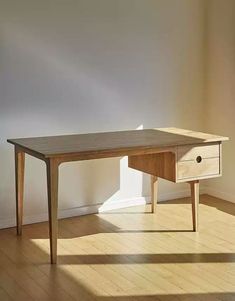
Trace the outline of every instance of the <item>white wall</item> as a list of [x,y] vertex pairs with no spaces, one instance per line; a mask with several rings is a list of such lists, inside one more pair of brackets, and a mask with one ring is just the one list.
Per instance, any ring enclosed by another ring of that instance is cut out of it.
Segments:
[[223,147],[223,176],[217,179],[207,181],[208,186],[207,191],[211,194],[227,200],[235,202],[235,184],[234,180],[235,162],[234,156],[235,152],[235,0],[208,0],[207,33],[207,80],[206,84],[207,88],[207,96],[206,94],[207,103],[205,115],[206,119],[206,130],[230,137],[230,141],[225,143]]
[[[0,2],[0,180],[0,224],[5,226],[13,224],[15,212],[13,147],[5,142],[7,138],[105,131],[127,129],[173,126],[203,130],[204,69],[204,1],[186,0],[91,0],[63,1],[9,0]],[[107,202],[119,202],[125,199],[138,198],[149,194],[148,181],[139,173],[126,168],[126,159],[110,159],[68,164],[61,166],[59,210],[73,208]],[[39,160],[27,157],[26,167],[25,215],[28,221],[44,219],[47,209],[45,167]],[[165,198],[171,192],[178,194],[184,193],[187,186],[169,184],[165,182],[161,185],[160,195]]]

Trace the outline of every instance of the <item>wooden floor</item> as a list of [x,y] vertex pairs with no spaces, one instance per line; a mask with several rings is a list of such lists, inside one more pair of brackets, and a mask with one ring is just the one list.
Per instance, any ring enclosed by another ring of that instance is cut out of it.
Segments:
[[150,207],[139,206],[112,212],[67,219],[59,221],[58,260],[58,265],[49,265],[49,247],[47,223],[24,226],[22,238],[16,237],[14,228],[0,231],[0,301],[56,300],[61,301],[83,300],[114,301],[135,300],[139,301],[152,300],[172,301],[177,300],[202,300],[209,301],[224,300],[235,301],[235,205],[206,195],[201,197],[200,212],[200,233],[192,233],[191,212],[191,207],[187,198],[158,204],[156,214],[150,214]]

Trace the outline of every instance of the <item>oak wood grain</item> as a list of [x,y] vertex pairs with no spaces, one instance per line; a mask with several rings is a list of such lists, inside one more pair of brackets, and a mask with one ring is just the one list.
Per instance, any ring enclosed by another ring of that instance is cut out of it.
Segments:
[[158,193],[158,177],[154,176],[151,176],[151,212],[154,213],[156,212],[157,199]]
[[58,161],[55,159],[48,159],[46,163],[47,169],[47,178],[48,200],[48,206],[49,224],[50,246],[50,252],[51,262],[52,264],[56,263],[57,259],[57,245],[58,223],[57,217],[58,213],[58,179],[59,175],[58,170]]
[[178,162],[177,167],[178,172],[177,173],[177,181],[197,178],[200,179],[207,178],[215,176],[216,177],[220,176],[220,159],[219,157],[217,158],[210,158],[204,159],[199,163],[197,163],[195,159],[195,161],[182,161]]
[[192,209],[192,215],[193,227],[193,231],[196,232],[198,231],[198,218],[199,200],[199,181],[194,181],[190,182],[191,191]]
[[218,158],[220,155],[220,147],[221,143],[209,143],[205,145],[204,144],[199,146],[196,145],[192,147],[192,145],[188,146],[181,146],[177,147],[177,161],[195,160],[196,157],[199,156],[203,159],[208,158]]
[[143,154],[150,149],[153,153],[155,148],[192,144],[196,144],[227,140],[227,137],[216,136],[208,134],[189,131],[179,129],[175,132],[168,132],[163,129],[146,129],[142,130],[136,130],[96,133],[70,135],[43,137],[26,138],[12,139],[8,139],[8,142],[18,146],[24,148],[26,152],[31,152],[31,154],[42,158],[57,157],[64,157],[78,154],[81,161],[83,156],[87,159],[97,158],[101,156],[110,157],[126,155],[126,154],[131,155],[131,152]]
[[176,180],[176,160],[175,158],[174,147],[171,152],[169,151],[161,153],[149,154],[133,156],[129,156],[128,159],[128,166],[130,167],[154,176],[157,176],[164,179],[175,182]]
[[24,186],[24,180],[25,160],[25,153],[20,150],[16,147],[15,148],[15,177],[16,197],[16,216],[17,230],[17,234],[20,235],[22,234],[22,230],[23,210],[23,206]]

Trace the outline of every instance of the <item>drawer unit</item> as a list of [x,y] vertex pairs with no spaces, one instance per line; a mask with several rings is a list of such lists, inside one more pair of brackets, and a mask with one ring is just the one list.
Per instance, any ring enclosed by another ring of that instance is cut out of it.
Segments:
[[200,179],[214,177],[221,175],[221,157],[220,153],[221,151],[220,147],[221,147],[219,143],[215,143],[217,144],[190,146],[191,145],[177,147],[176,174],[177,172],[176,178],[178,182],[195,179]]
[[167,128],[162,131],[173,134],[172,139],[177,138],[177,135],[181,134],[181,141],[175,144],[168,144],[167,141],[165,145],[158,149],[153,149],[153,152],[128,156],[128,166],[151,175],[151,211],[155,212],[157,200],[158,182],[158,178],[162,178],[177,183],[181,183],[186,182],[190,184],[192,204],[192,215],[193,231],[198,231],[198,226],[199,184],[200,180],[221,176],[222,164],[221,165],[222,157],[222,142],[229,139],[226,137],[217,137],[214,135],[171,128]]
[[174,182],[186,182],[208,178],[217,177],[221,175],[221,145],[218,141],[217,143],[190,145],[185,145],[176,147],[166,150],[166,152],[160,153],[142,155],[132,156],[129,157],[129,167],[133,168],[158,177]]

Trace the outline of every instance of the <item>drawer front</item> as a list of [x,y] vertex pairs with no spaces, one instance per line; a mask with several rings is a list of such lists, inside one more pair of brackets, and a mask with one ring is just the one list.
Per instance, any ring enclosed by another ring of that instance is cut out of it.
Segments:
[[219,157],[220,155],[220,145],[218,144],[213,144],[211,145],[189,146],[179,146],[177,150],[177,157],[178,161],[192,160],[196,160],[196,159],[199,155],[202,159],[207,158],[212,158]]
[[201,178],[205,177],[206,178],[212,176],[219,176],[220,174],[220,158],[218,157],[216,158],[210,158],[202,159],[200,163],[199,164],[196,160],[192,161],[179,161],[177,164],[177,179],[180,180],[196,178]]

